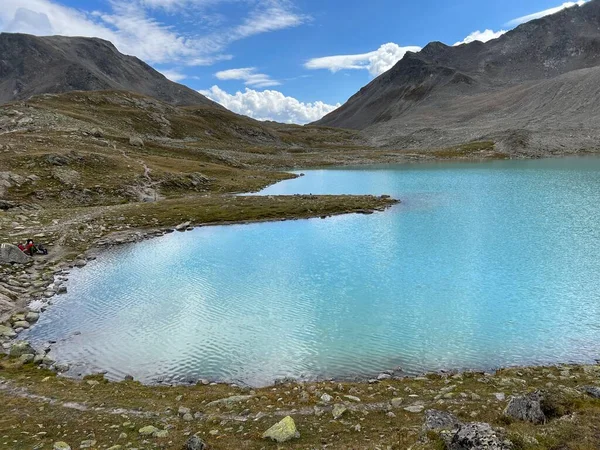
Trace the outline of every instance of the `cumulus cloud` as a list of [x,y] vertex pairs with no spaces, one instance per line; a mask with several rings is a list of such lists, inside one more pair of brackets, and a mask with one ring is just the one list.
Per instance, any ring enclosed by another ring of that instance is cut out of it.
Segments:
[[258,73],[256,68],[250,67],[252,68],[247,68],[231,69],[215,73],[215,77],[221,80],[242,80],[246,85],[260,88],[263,87],[270,87],[282,84],[279,81],[271,79],[269,75]]
[[582,6],[590,0],[580,0],[578,1],[574,1],[566,2],[559,6],[541,11],[517,18],[507,23],[507,25],[512,26],[516,26],[528,22],[532,20],[537,19],[560,12],[562,10],[576,6]]
[[422,48],[415,46],[402,47],[394,43],[388,43],[383,45],[374,51],[362,54],[329,56],[312,59],[305,63],[305,67],[309,69],[327,69],[334,73],[341,70],[368,70],[371,75],[375,77],[385,72],[394,66],[408,51],[417,52]]
[[320,101],[312,103],[305,103],[274,90],[266,90],[261,92],[247,88],[244,93],[239,91],[234,94],[230,94],[216,86],[199,92],[232,111],[260,120],[271,120],[286,123],[304,124],[318,120],[328,113],[341,106],[340,104],[330,105]]
[[165,25],[152,15],[152,11],[157,8],[172,8],[190,4],[209,6],[227,0],[110,0],[110,10],[100,11],[80,10],[64,6],[53,0],[28,0],[25,7],[23,0],[2,0],[0,11],[0,31],[20,32],[42,35],[56,35],[98,37],[111,41],[121,52],[136,56],[152,64],[175,63],[189,65],[209,65],[219,61],[231,59],[231,55],[224,53],[227,46],[234,42],[257,34],[270,32],[300,25],[310,18],[296,13],[286,0],[267,0],[258,3],[248,2],[249,13],[238,24],[212,31],[203,36],[181,34],[173,27]]
[[487,30],[481,31],[477,30],[468,35],[466,38],[461,41],[455,43],[454,46],[457,46],[463,44],[467,44],[476,41],[486,42],[490,40],[498,38],[507,32],[506,30],[494,31],[489,29],[485,29]]

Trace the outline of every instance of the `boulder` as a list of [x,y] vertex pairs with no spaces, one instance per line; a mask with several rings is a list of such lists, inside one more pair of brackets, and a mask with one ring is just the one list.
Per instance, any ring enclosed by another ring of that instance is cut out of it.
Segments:
[[512,396],[508,405],[504,411],[504,415],[510,418],[518,420],[530,422],[534,424],[542,424],[546,422],[546,417],[542,409],[542,396],[540,392],[535,392],[521,396]]
[[593,398],[600,399],[600,387],[594,386],[584,386],[583,391]]
[[195,435],[190,437],[187,441],[185,445],[185,450],[206,450],[207,448],[205,442],[197,436]]
[[2,325],[0,325],[0,337],[2,337],[13,338],[17,336],[17,333],[10,327]]
[[296,439],[300,437],[300,433],[297,431],[294,420],[290,416],[286,416],[286,417],[276,424],[267,430],[262,436],[263,439],[270,439],[275,441],[278,443],[283,443],[293,439]]
[[426,410],[425,413],[425,421],[423,427],[423,432],[432,431],[453,430],[457,428],[460,424],[459,419],[454,415],[450,413],[444,411],[434,410]]
[[22,251],[15,245],[4,243],[0,247],[0,264],[15,263],[21,264],[25,264],[31,261],[31,258]]
[[28,342],[24,341],[17,341],[11,346],[9,354],[14,357],[19,357],[26,354],[35,354],[35,351]]
[[504,440],[495,432],[489,424],[485,423],[469,423],[460,425],[458,429],[447,446],[448,450],[511,450],[512,448],[510,441]]
[[136,147],[144,147],[144,142],[141,138],[132,136],[131,138],[130,136],[129,143],[130,145]]

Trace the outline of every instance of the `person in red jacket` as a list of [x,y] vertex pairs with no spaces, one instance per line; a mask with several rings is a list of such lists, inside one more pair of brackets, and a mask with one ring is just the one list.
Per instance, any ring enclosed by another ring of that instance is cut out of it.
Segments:
[[24,252],[32,257],[36,251],[35,246],[33,240],[29,239],[26,244]]
[[24,252],[25,252],[25,247],[22,242],[19,242],[17,245],[20,250]]

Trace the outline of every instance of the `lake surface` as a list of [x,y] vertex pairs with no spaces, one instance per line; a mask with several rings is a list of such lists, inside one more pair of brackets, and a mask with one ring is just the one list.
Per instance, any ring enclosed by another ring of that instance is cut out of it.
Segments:
[[143,381],[183,381],[201,378],[263,385],[285,376],[308,378],[371,376],[400,365],[409,374],[442,369],[487,369],[501,366],[563,362],[591,362],[600,355],[600,158],[388,166],[381,168],[306,171],[304,177],[269,187],[263,194],[311,193],[315,194],[364,193],[392,195],[404,202],[383,213],[244,225],[204,227],[110,250],[81,270],[71,271],[68,294],[58,297],[27,337],[36,342],[59,341],[52,354],[64,362],[84,361],[88,369],[105,369],[115,378],[130,374]]

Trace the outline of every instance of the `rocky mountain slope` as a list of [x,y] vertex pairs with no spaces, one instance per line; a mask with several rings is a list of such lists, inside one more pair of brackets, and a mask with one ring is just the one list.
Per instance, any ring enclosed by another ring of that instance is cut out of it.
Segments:
[[223,108],[190,88],[170,81],[161,74],[137,58],[121,54],[110,42],[96,38],[70,37],[57,36],[39,37],[22,34],[0,33],[0,104],[13,101],[26,99],[36,94],[102,90],[112,89],[129,91],[150,96],[175,105],[210,105]]
[[493,140],[501,151],[512,152],[525,150],[533,154],[564,149],[596,149],[600,131],[597,119],[600,115],[600,0],[593,0],[583,6],[566,9],[557,14],[524,24],[496,39],[485,43],[477,42],[451,47],[438,42],[431,43],[418,53],[409,53],[390,70],[374,80],[356,94],[343,106],[322,119],[316,124],[361,130],[376,144],[386,144],[401,148],[439,147],[479,140]]

